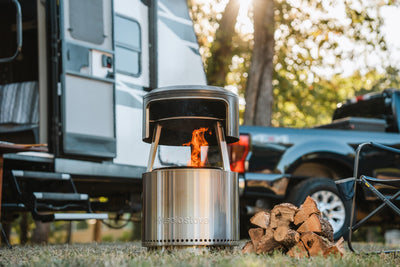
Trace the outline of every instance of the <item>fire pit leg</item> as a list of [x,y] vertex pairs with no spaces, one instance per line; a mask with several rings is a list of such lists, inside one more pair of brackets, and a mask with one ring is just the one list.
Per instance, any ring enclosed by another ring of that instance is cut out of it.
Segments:
[[155,158],[159,141],[161,133],[162,126],[159,124],[158,123],[154,129],[153,139],[151,144],[151,148],[150,150],[148,164],[147,168],[147,172],[151,172],[153,168]]
[[227,146],[226,142],[225,137],[221,123],[218,121],[215,125],[215,129],[217,137],[217,140],[221,153],[222,160],[223,166],[224,171],[230,171],[230,166],[228,152]]

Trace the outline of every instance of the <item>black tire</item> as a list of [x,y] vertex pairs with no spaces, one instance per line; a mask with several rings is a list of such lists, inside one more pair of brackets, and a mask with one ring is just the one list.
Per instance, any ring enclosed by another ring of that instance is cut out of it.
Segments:
[[[326,178],[311,178],[301,182],[292,188],[288,196],[288,201],[298,206],[299,206],[303,203],[307,196],[311,196],[317,203],[319,208],[325,217],[331,224],[334,229],[334,239],[337,240],[342,236],[346,238],[351,215],[351,201],[344,201],[340,195],[333,180]],[[328,205],[333,205],[333,207],[329,209]]]

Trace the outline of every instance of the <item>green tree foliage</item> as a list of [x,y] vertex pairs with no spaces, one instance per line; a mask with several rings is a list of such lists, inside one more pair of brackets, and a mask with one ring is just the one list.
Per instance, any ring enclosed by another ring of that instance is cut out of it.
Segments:
[[[287,126],[302,127],[327,123],[337,103],[356,94],[380,90],[390,85],[397,86],[395,76],[396,70],[391,66],[385,66],[386,44],[381,30],[383,21],[379,13],[379,8],[374,1],[360,1],[356,0],[340,1],[292,1],[276,0],[275,18],[278,26],[276,29],[274,99],[275,97],[275,111],[273,117],[272,124],[277,126],[282,125]],[[355,73],[345,73],[348,65],[354,65]],[[377,65],[387,69],[379,73],[376,69]]]
[[[352,96],[371,91],[378,91],[390,87],[400,87],[399,70],[390,58],[382,30],[383,19],[380,13],[381,7],[387,5],[399,5],[399,1],[333,0],[274,0],[275,39],[273,85],[274,106],[271,122],[275,126],[306,127],[329,122],[336,104]],[[248,76],[254,43],[254,33],[250,31],[245,32],[241,30],[242,26],[238,20],[235,27],[236,31],[232,38],[229,58],[224,60],[224,64],[229,64],[229,71],[225,77],[211,83],[218,85],[233,85],[239,89],[239,93],[243,98]],[[210,1],[204,0],[191,0],[192,14],[199,39],[203,58],[206,64],[217,64],[213,60],[213,43],[219,38],[215,34],[224,15],[224,9],[229,0]],[[249,9],[247,14],[249,18],[253,19],[253,10]],[[209,72],[214,68],[206,67]],[[207,73],[209,78],[213,73]]]

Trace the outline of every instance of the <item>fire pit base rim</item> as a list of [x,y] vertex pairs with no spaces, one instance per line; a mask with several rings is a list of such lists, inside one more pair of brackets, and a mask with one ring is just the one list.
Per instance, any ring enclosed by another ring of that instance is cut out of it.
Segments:
[[162,240],[157,241],[159,242],[145,242],[147,241],[142,242],[142,246],[144,247],[159,248],[168,248],[168,247],[176,249],[197,248],[203,248],[212,247],[219,248],[232,247],[239,246],[240,242],[239,240],[235,240],[222,242],[190,242],[178,242],[180,243],[165,242]]

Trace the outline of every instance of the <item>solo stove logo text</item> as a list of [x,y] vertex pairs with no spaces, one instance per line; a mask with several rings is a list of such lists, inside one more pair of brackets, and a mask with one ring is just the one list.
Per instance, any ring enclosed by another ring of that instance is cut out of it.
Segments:
[[194,217],[196,218],[190,217],[165,217],[167,218],[162,217],[158,217],[157,219],[157,223],[160,224],[207,224],[209,223],[209,219],[205,217]]

